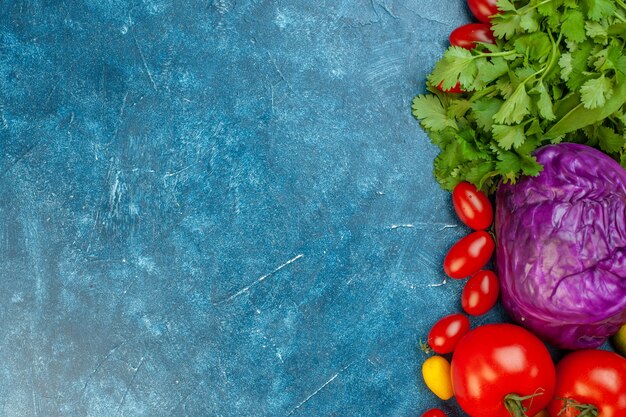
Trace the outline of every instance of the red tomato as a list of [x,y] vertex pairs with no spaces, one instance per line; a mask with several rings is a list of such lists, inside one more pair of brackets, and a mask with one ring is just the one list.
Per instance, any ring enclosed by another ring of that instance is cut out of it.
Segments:
[[470,323],[468,318],[462,314],[453,314],[445,317],[436,322],[431,329],[428,336],[428,342],[433,351],[440,354],[446,354],[453,351],[461,338],[470,330]]
[[475,273],[485,266],[489,261],[495,248],[495,244],[490,234],[484,231],[476,231],[458,241],[448,252],[444,260],[444,270],[447,275],[455,279],[462,279]]
[[[585,407],[590,416],[607,417],[621,417],[626,416],[626,359],[612,352],[600,350],[582,350],[568,354],[556,366],[557,375],[555,396],[548,408],[551,417],[571,417],[578,416]],[[566,404],[563,399],[569,399],[575,402]],[[595,408],[596,413],[590,412]]]
[[484,314],[492,308],[496,304],[499,294],[499,281],[496,275],[493,271],[485,270],[481,270],[475,274],[467,281],[463,290],[461,298],[463,310],[468,314],[474,316],[478,316]]
[[498,13],[498,9],[496,4],[498,0],[468,0],[468,5],[473,15],[480,21],[484,23],[490,23],[490,17]]
[[426,411],[422,416],[423,417],[446,417],[446,415],[443,411],[439,409],[434,408]]
[[[555,369],[547,348],[536,336],[521,327],[510,324],[489,324],[476,328],[461,339],[453,355],[451,369],[454,392],[459,405],[470,417],[491,417],[534,416],[548,404],[553,396],[555,381]],[[524,414],[523,408],[527,409]]]
[[476,42],[495,44],[495,39],[493,33],[489,24],[481,23],[471,23],[459,27],[452,31],[449,37],[450,45],[457,46],[470,50],[476,48]]
[[448,93],[458,94],[464,92],[461,87],[460,82],[456,82],[458,83],[453,87],[447,90],[444,90],[443,87],[443,81],[441,81],[437,87],[439,90]]
[[477,189],[474,185],[467,182],[461,182],[455,186],[452,195],[453,204],[455,211],[462,222],[469,227],[475,230],[483,230],[489,227],[493,220],[493,209],[491,203],[486,195]]

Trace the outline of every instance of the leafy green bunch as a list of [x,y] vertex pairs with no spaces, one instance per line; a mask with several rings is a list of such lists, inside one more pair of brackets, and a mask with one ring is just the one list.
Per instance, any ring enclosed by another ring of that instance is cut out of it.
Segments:
[[[434,175],[443,188],[450,190],[460,181],[468,181],[488,192],[493,192],[500,181],[514,182],[522,175],[538,175],[542,169],[533,156],[533,151],[542,145],[564,141],[586,144],[600,149],[613,157],[626,167],[626,57],[624,53],[626,38],[626,5],[623,0],[498,0],[499,14],[492,18],[492,29],[497,39],[495,45],[479,43],[472,51],[455,46],[449,47],[428,78],[428,90],[432,93],[415,97],[412,106],[414,116],[419,120],[431,139],[441,150],[434,163]],[[434,87],[439,85],[444,91],[451,89],[459,82],[464,94],[445,93]]]

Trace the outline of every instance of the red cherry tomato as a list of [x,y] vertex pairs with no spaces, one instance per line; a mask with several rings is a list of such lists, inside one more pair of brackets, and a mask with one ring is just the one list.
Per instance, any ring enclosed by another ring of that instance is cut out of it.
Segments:
[[493,209],[491,203],[486,195],[477,189],[474,185],[467,182],[461,182],[455,186],[452,195],[453,204],[455,211],[462,222],[469,227],[475,230],[483,230],[489,227],[493,220]]
[[[556,369],[557,375],[554,399],[547,408],[552,417],[571,417],[582,415],[581,411],[586,408],[589,416],[610,417],[621,417],[626,416],[626,359],[612,352],[600,350],[582,350],[568,354],[557,365]],[[595,407],[595,413],[591,410]],[[566,402],[568,398],[571,402]]]
[[446,417],[446,415],[443,411],[439,409],[438,409],[435,408],[427,410],[424,414],[423,412],[422,417]]
[[461,87],[460,82],[456,82],[458,83],[453,87],[449,89],[445,90],[443,88],[443,81],[441,81],[437,87],[439,90],[448,93],[458,94],[464,92]]
[[447,275],[455,279],[459,279],[467,277],[477,272],[485,266],[490,260],[495,248],[495,244],[490,234],[484,231],[476,231],[464,237],[451,247],[444,260],[444,270]]
[[462,314],[453,314],[445,317],[436,322],[431,329],[428,336],[428,342],[433,351],[440,354],[446,354],[453,351],[461,338],[470,330],[470,323],[468,318]]
[[476,42],[495,44],[495,38],[489,24],[481,23],[471,23],[459,27],[452,31],[449,37],[450,45],[457,46],[470,50],[474,49],[476,46]]
[[468,5],[473,15],[481,22],[486,23],[490,23],[490,17],[498,13],[497,0],[468,0]]
[[492,417],[533,416],[545,407],[553,397],[556,376],[553,362],[545,345],[535,336],[527,330],[511,324],[488,324],[471,331],[461,339],[453,355],[451,369],[453,387],[458,404],[470,417]]
[[499,281],[496,275],[493,271],[485,270],[480,270],[467,281],[463,290],[461,298],[463,310],[468,314],[474,316],[478,316],[484,314],[492,308],[496,304],[499,294]]

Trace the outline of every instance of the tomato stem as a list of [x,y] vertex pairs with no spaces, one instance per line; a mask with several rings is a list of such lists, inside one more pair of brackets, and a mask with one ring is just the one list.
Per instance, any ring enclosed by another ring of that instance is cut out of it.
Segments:
[[569,398],[558,398],[563,401],[564,405],[558,414],[558,416],[562,416],[571,409],[578,411],[577,417],[598,417],[598,411],[597,407],[591,404],[583,404],[573,399]]
[[[511,417],[528,417],[526,413],[532,404],[532,400],[536,397],[544,394],[543,389],[538,389],[534,394],[526,396],[520,396],[516,394],[509,394],[505,396],[504,400],[504,404],[509,413]],[[528,407],[524,407],[522,403],[527,400],[530,400],[530,403]]]

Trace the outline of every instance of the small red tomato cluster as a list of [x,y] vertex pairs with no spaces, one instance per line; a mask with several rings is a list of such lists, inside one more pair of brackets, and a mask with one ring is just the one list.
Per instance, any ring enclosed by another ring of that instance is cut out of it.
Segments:
[[444,270],[447,275],[455,279],[470,277],[465,286],[462,295],[462,307],[467,314],[475,316],[484,314],[496,304],[499,293],[499,282],[494,272],[483,269],[491,259],[496,245],[492,237],[485,229],[489,228],[493,221],[493,207],[487,196],[470,183],[462,182],[457,185],[453,191],[452,198],[455,211],[462,222],[475,231],[461,239],[450,249],[444,260]]

